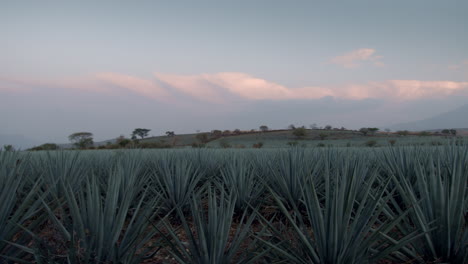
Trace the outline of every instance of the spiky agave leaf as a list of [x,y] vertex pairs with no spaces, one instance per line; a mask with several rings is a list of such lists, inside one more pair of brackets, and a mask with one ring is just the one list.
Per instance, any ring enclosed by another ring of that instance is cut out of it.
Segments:
[[[160,201],[158,197],[148,197],[148,189],[143,187],[148,177],[139,173],[137,157],[133,156],[122,159],[109,169],[107,184],[100,182],[97,175],[90,175],[86,178],[84,186],[75,192],[73,187],[69,183],[60,182],[64,198],[49,205],[43,198],[43,205],[51,221],[59,232],[66,243],[68,253],[60,257],[62,263],[68,261],[75,263],[103,263],[107,262],[135,264],[141,262],[143,258],[158,246],[154,245],[149,247],[144,245],[156,234],[150,227],[150,223],[155,221],[157,210],[160,206]],[[68,209],[61,214],[65,217],[57,217],[56,211],[64,208]],[[39,257],[44,251],[39,251],[35,256]],[[143,177],[142,181],[139,177]]]
[[302,198],[302,189],[307,182],[313,180],[314,175],[314,171],[318,171],[321,165],[320,155],[307,155],[305,150],[301,148],[292,148],[284,151],[275,159],[274,163],[266,164],[270,167],[269,174],[264,180],[265,184],[270,188],[273,189],[278,196],[283,200],[288,208],[300,207],[300,201]]
[[247,158],[243,156],[234,156],[231,162],[225,165],[221,170],[221,175],[220,179],[222,187],[226,189],[229,192],[231,192],[237,197],[236,202],[236,211],[242,212],[252,206],[254,207],[261,202],[261,198],[264,192],[264,186],[259,178],[259,172]]
[[[214,191],[209,187],[207,197],[207,210],[203,209],[204,202],[199,195],[194,195],[191,201],[191,215],[193,222],[193,229],[189,223],[189,216],[179,208],[176,208],[182,223],[182,228],[188,240],[184,242],[175,230],[169,227],[170,235],[173,239],[171,246],[171,252],[175,259],[180,263],[220,264],[235,263],[249,263],[255,260],[255,256],[248,254],[241,254],[241,244],[248,238],[251,224],[255,218],[255,214],[249,214],[246,209],[239,223],[233,224],[233,216],[235,207],[236,199],[233,194],[227,194],[223,189],[219,190],[220,194],[219,199],[216,195],[216,191]],[[231,236],[232,228],[236,228],[234,235]]]
[[[417,228],[424,231],[425,235],[415,242],[411,249],[404,252],[407,258],[416,260],[422,263],[429,261],[440,261],[450,263],[466,263],[468,259],[468,231],[466,223],[466,213],[468,209],[467,193],[468,171],[468,152],[466,148],[458,147],[454,145],[442,148],[438,148],[438,152],[424,151],[430,155],[421,155],[415,154],[412,161],[414,170],[409,172],[415,176],[413,182],[401,169],[388,171],[395,179],[395,184],[399,191],[397,196],[393,202],[393,206],[399,211],[413,206],[414,210],[409,215],[409,220],[401,224],[401,229],[410,232]],[[404,164],[398,163],[393,166],[404,166]]]
[[[303,198],[302,202],[306,210],[305,216],[297,207],[290,211],[281,197],[271,188],[271,193],[291,227],[293,243],[291,237],[287,237],[271,223],[266,222],[272,233],[282,237],[282,243],[275,244],[263,239],[264,243],[273,248],[283,256],[283,261],[290,263],[371,263],[400,248],[413,239],[416,234],[411,234],[391,244],[385,235],[402,219],[398,218],[388,218],[383,222],[379,219],[386,208],[387,184],[378,181],[378,169],[370,168],[362,157],[347,158],[345,154],[338,159],[326,161],[325,167],[334,168],[323,170],[322,175],[325,182],[320,188],[315,185],[313,181],[308,181],[306,187],[301,189]],[[390,244],[385,250],[384,254],[375,254],[375,249]]]
[[[4,151],[0,151],[0,199],[1,203],[0,210],[0,262],[8,263],[6,257],[11,258],[21,258],[24,252],[11,245],[12,242],[19,243],[28,243],[30,239],[25,236],[21,236],[15,237],[18,233],[22,231],[21,225],[25,225],[27,220],[36,214],[40,204],[35,198],[41,185],[40,180],[31,186],[25,186],[27,181],[24,169],[29,157],[18,152]],[[28,226],[34,229],[43,222],[43,217],[36,217],[36,219],[29,221]]]
[[166,209],[167,212],[179,207],[185,209],[188,204],[189,204],[191,197],[196,190],[204,175],[200,168],[198,167],[190,161],[176,156],[170,155],[164,159],[156,161],[156,168],[152,170],[151,177],[153,184],[151,184],[153,191],[164,199],[164,203],[163,205]]

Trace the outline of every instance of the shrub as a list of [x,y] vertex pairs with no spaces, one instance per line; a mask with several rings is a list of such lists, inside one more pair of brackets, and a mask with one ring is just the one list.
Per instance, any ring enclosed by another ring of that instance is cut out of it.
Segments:
[[219,142],[220,147],[225,148],[229,148],[233,147],[231,145],[227,140],[223,139]]
[[394,146],[396,142],[396,140],[392,139],[388,141],[391,146]]
[[409,131],[408,130],[404,130],[402,131],[398,131],[395,133],[402,136],[406,136],[409,135]]
[[130,144],[131,144],[132,141],[129,139],[124,138],[120,138],[117,140],[117,144],[121,147],[124,148],[128,146]]
[[378,143],[374,140],[370,140],[365,143],[365,145],[369,147],[373,147]]
[[307,130],[303,127],[298,127],[300,128],[295,128],[292,133],[296,138],[300,139],[306,136],[307,132]]
[[192,148],[204,148],[207,146],[205,145],[207,144],[194,142],[191,144]]
[[262,148],[264,144],[262,143],[264,142],[257,142],[259,143],[255,143],[251,146],[254,148]]
[[321,140],[323,140],[329,136],[328,134],[324,133],[320,133],[319,136]]
[[45,143],[47,144],[43,144],[39,146],[34,147],[28,150],[32,151],[49,150],[55,150],[59,149],[59,146],[57,144],[51,143]]
[[196,135],[196,139],[202,143],[207,143],[209,140],[208,133],[200,133]]
[[418,136],[430,136],[433,135],[429,132],[427,131],[423,131],[419,133]]
[[157,142],[144,142],[139,144],[138,147],[143,148],[171,148],[173,147],[169,144]]

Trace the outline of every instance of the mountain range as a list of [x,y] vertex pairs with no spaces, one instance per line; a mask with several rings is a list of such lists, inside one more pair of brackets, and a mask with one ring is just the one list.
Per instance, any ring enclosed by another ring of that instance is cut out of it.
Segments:
[[420,131],[427,130],[450,129],[459,129],[468,128],[468,103],[454,110],[447,112],[425,119],[411,122],[396,124],[390,127],[394,130],[399,130]]

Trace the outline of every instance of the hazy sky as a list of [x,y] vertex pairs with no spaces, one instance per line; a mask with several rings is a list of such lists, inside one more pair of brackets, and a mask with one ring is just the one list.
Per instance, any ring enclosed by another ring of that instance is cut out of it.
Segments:
[[150,128],[155,136],[169,130],[180,133],[221,129],[252,129],[264,124],[279,129],[293,123],[299,125],[317,124],[352,127],[375,126],[386,127],[396,123],[426,118],[468,103],[468,1],[348,1],[344,3],[331,3],[322,1],[66,1],[0,1],[0,134],[21,134],[40,141],[66,142],[69,134],[79,131],[93,131],[96,140],[114,138],[122,134],[129,135],[135,127]]

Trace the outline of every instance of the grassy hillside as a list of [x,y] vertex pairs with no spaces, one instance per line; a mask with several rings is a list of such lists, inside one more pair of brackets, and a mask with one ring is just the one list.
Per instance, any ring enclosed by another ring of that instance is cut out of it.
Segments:
[[[235,148],[251,148],[255,144],[262,143],[263,147],[268,148],[276,148],[285,147],[293,145],[308,147],[339,146],[341,147],[373,145],[378,146],[385,146],[390,144],[399,145],[438,145],[451,140],[443,136],[420,136],[415,133],[403,136],[393,133],[378,133],[371,135],[364,135],[358,131],[346,130],[337,130],[307,129],[304,137],[299,138],[293,135],[293,130],[274,130],[263,132],[255,131],[257,132],[245,131],[240,134],[227,134],[216,136],[206,131],[208,141],[205,146],[212,148],[219,148],[225,146]],[[197,138],[197,134],[183,134],[171,137],[163,136],[147,138],[140,141],[143,143],[152,143],[167,144],[173,147],[190,147],[194,143],[201,143]],[[460,136],[464,133],[468,135],[468,131],[460,131]]]

